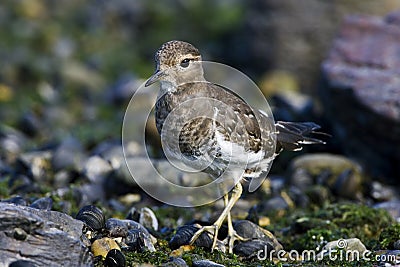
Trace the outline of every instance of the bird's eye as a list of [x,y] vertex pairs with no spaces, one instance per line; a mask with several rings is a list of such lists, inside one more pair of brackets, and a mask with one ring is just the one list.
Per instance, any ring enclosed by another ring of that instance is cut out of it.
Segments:
[[187,59],[183,59],[180,64],[181,67],[186,68],[189,66],[190,60],[191,59],[185,58]]

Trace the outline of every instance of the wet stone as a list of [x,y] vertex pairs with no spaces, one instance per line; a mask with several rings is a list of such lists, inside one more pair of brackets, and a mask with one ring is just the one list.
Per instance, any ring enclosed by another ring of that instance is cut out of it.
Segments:
[[53,205],[53,200],[49,197],[42,197],[44,198],[40,198],[34,201],[30,206],[32,208],[44,210],[51,210]]
[[290,184],[294,185],[303,190],[309,189],[310,185],[318,184],[319,185],[325,186],[334,194],[339,197],[350,199],[362,199],[363,195],[363,187],[365,180],[365,175],[362,167],[358,163],[343,156],[324,153],[316,153],[312,154],[307,154],[297,157],[292,161],[290,166],[291,174]]

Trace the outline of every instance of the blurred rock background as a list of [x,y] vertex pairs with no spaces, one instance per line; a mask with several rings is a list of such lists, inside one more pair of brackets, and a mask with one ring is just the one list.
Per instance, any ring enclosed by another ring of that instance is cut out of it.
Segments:
[[[395,219],[400,217],[399,191],[400,129],[399,122],[400,106],[399,67],[400,16],[395,11],[400,9],[399,0],[310,0],[306,1],[286,0],[221,0],[112,1],[98,0],[81,1],[73,0],[3,0],[0,7],[0,199],[12,199],[8,202],[24,201],[25,206],[44,196],[52,198],[52,209],[74,214],[84,205],[98,203],[107,207],[108,215],[122,214],[134,205],[142,207],[153,203],[135,184],[125,166],[121,145],[121,129],[125,110],[134,92],[154,71],[153,54],[163,42],[175,39],[191,42],[202,51],[203,59],[227,64],[241,70],[256,82],[270,102],[276,119],[299,121],[313,120],[321,124],[324,131],[332,134],[326,146],[310,147],[301,154],[285,153],[279,157],[271,172],[271,178],[259,193],[263,198],[248,196],[239,203],[238,213],[247,210],[255,222],[260,214],[274,212],[281,218],[294,207],[311,208],[344,199],[387,209]],[[155,167],[163,170],[169,168],[159,150],[158,135],[150,120],[147,130],[150,154],[155,157]],[[138,144],[131,144],[126,152],[130,160],[140,165],[146,153]],[[184,222],[181,216],[179,222],[164,217],[161,222],[171,228]],[[191,184],[191,180],[168,169],[171,176],[184,183]],[[155,96],[142,95],[144,102]]]

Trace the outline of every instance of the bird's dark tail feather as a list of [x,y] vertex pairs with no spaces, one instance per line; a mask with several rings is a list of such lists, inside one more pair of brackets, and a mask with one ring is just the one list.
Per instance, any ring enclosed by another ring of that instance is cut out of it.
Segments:
[[324,141],[314,137],[309,136],[313,134],[317,134],[328,135],[324,133],[315,131],[321,128],[320,126],[312,122],[285,122],[279,121],[275,124],[277,132],[277,148],[276,150],[278,153],[283,149],[291,151],[298,151],[302,149],[303,145],[312,144],[325,144]]

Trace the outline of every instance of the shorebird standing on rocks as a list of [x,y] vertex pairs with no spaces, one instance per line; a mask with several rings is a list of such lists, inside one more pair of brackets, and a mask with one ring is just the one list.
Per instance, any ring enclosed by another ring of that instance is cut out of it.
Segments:
[[[226,218],[228,227],[228,235],[225,241],[231,254],[235,240],[245,240],[234,231],[230,211],[241,195],[243,190],[241,183],[244,179],[256,179],[267,173],[275,157],[284,149],[292,151],[301,150],[304,144],[322,144],[324,141],[308,136],[320,128],[317,124],[310,122],[276,122],[263,111],[253,109],[239,95],[224,87],[205,80],[199,50],[189,43],[181,41],[170,41],[163,44],[155,54],[156,68],[155,73],[147,80],[145,87],[157,81],[162,82],[155,108],[156,125],[162,139],[167,134],[175,145],[168,146],[164,151],[166,155],[179,160],[184,160],[186,165],[195,167],[209,174],[213,179],[217,179],[223,174],[229,173],[234,182],[230,192],[226,190],[223,195],[225,207],[220,216],[212,226],[204,226],[197,231],[190,240],[191,245],[203,232],[209,232],[213,237],[213,243],[211,249],[215,249],[219,230]],[[183,126],[172,125],[175,121]],[[204,115],[198,112],[204,110]],[[169,131],[165,130],[167,123]],[[214,105],[210,102],[220,103]],[[195,115],[192,110],[197,110]]]

